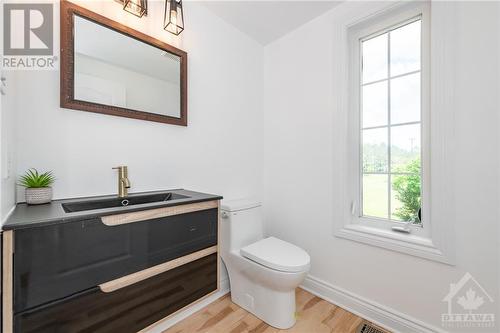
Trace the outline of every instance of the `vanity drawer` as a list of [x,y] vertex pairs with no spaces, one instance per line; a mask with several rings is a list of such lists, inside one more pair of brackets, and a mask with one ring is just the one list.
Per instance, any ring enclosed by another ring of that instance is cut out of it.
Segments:
[[160,320],[217,289],[217,252],[205,257],[112,292],[106,293],[95,287],[75,295],[15,315],[14,322],[15,332],[30,333],[58,333],[89,332],[96,333],[134,333]]
[[218,210],[214,208],[185,214],[156,218],[150,220],[110,226],[103,224],[100,218],[29,229],[23,229],[15,231],[14,270],[14,314],[54,300],[63,298],[94,287],[103,283],[165,262],[217,244],[217,232]]

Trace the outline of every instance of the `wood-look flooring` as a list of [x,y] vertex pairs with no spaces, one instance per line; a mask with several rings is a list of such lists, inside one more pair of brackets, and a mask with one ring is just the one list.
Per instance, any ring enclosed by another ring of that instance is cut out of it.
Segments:
[[358,326],[363,320],[363,319],[345,310],[307,292],[305,290],[298,288],[296,293],[297,309],[297,321],[295,326],[288,330],[280,330],[270,326],[232,302],[229,294],[219,299],[163,332],[164,333],[266,333],[284,332],[305,333],[355,333]]

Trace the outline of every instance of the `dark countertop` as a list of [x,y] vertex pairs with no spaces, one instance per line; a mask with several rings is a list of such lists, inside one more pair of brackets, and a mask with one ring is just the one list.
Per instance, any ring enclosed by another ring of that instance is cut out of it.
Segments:
[[157,191],[136,193],[132,193],[127,196],[130,197],[151,194],[173,193],[187,196],[187,198],[128,206],[92,210],[68,213],[65,212],[62,206],[63,203],[117,198],[116,195],[101,196],[55,200],[48,204],[36,205],[28,205],[25,203],[18,203],[14,211],[3,226],[3,230],[13,230],[37,227],[54,224],[66,223],[78,220],[88,219],[103,216],[130,212],[163,207],[174,206],[186,204],[214,200],[221,200],[222,196],[203,193],[180,189],[173,190]]

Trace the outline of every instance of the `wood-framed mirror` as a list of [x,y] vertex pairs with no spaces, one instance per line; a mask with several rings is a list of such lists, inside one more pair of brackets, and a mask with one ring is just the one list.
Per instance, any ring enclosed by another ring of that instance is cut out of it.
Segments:
[[79,110],[183,126],[187,126],[187,53],[175,47],[65,0],[60,3],[60,26],[61,36],[60,103],[62,108]]

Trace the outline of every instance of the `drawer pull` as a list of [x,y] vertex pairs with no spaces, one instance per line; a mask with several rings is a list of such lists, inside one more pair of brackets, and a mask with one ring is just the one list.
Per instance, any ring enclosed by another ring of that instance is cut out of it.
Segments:
[[180,266],[207,256],[217,252],[217,246],[213,246],[190,254],[149,268],[105,283],[99,285],[99,287],[104,293],[109,293],[128,286],[162,273]]
[[216,208],[218,207],[218,201],[214,200],[215,201],[209,201],[189,204],[152,209],[141,211],[106,216],[100,217],[103,223],[108,226],[115,226],[135,222],[143,221],[158,218],[189,213],[204,210]]

